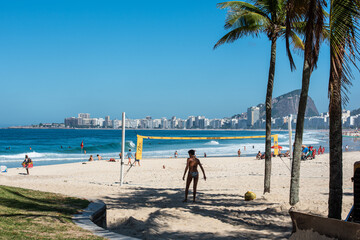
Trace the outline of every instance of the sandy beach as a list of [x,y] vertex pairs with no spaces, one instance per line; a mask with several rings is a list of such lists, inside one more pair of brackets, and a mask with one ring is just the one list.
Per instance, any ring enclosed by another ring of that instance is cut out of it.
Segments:
[[[207,181],[204,180],[201,172],[198,187],[197,203],[183,203],[185,183],[182,179],[186,158],[172,159],[146,159],[141,161],[141,167],[136,166],[131,168],[125,165],[124,187],[119,187],[120,169],[120,162],[111,162],[101,161],[44,166],[36,167],[36,159],[33,159],[35,166],[30,172],[30,176],[24,175],[25,170],[21,168],[9,169],[7,173],[0,174],[0,184],[58,193],[90,199],[101,199],[107,204],[107,224],[109,229],[130,236],[149,239],[229,239],[233,238],[246,239],[285,239],[290,236],[292,227],[288,211],[290,207],[288,203],[290,180],[290,161],[286,158],[273,158],[272,165],[271,193],[263,195],[264,167],[264,160],[257,160],[253,157],[245,157],[213,158],[200,158],[207,175]],[[324,154],[308,161],[301,161],[301,178],[300,203],[296,205],[296,209],[306,212],[326,216],[327,212],[329,167],[328,154]],[[359,160],[359,152],[345,152],[343,160],[344,174],[343,218],[345,218],[352,205],[353,199],[353,189],[351,179],[353,172],[353,163]],[[249,202],[244,200],[244,194],[248,191],[252,191],[257,195],[257,199]],[[191,200],[192,191],[188,194]]]

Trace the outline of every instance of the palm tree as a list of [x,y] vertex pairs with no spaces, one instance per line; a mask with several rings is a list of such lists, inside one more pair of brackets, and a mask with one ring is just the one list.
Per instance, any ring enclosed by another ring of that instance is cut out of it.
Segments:
[[329,104],[330,126],[329,132],[330,166],[329,198],[328,203],[328,217],[331,218],[341,219],[342,203],[342,149],[342,104],[347,102],[346,93],[349,85],[351,85],[352,73],[350,68],[352,64],[356,67],[355,59],[359,59],[359,51],[357,43],[359,39],[359,32],[360,4],[358,0],[332,0],[330,7],[330,69],[329,86],[328,90],[330,100]]
[[301,153],[303,136],[304,124],[310,79],[312,72],[316,66],[319,54],[320,44],[323,38],[324,38],[325,28],[324,24],[326,16],[323,8],[326,4],[325,0],[289,0],[287,4],[287,16],[286,20],[287,30],[286,34],[287,44],[287,49],[290,62],[292,69],[294,64],[289,47],[289,43],[290,31],[293,25],[293,21],[299,22],[303,21],[305,45],[302,79],[302,86],[299,103],[296,126],[296,130],[294,146],[290,190],[290,204],[295,205],[299,200],[299,191],[300,169]]
[[[214,49],[225,43],[231,43],[240,38],[247,36],[257,37],[261,33],[265,33],[271,42],[271,52],[270,63],[267,86],[266,100],[265,104],[266,108],[266,129],[265,152],[265,167],[264,192],[270,192],[271,160],[271,120],[272,98],[275,69],[276,53],[276,45],[277,41],[280,37],[285,35],[286,0],[249,0],[248,2],[238,1],[233,1],[220,3],[216,6],[221,9],[229,8],[224,28],[231,30],[225,35],[215,44]],[[291,30],[289,35],[295,48],[303,49],[303,43],[294,30]]]

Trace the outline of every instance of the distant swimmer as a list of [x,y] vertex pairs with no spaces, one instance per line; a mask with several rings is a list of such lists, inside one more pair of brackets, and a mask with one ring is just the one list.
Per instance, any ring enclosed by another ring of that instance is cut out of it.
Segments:
[[178,155],[177,151],[175,151],[174,156],[176,159],[178,156]]
[[99,161],[103,159],[102,158],[98,153],[97,156]]
[[244,151],[246,151],[246,146],[244,146]]
[[61,149],[63,149],[63,146],[61,144]]
[[133,156],[131,152],[131,149],[129,149],[129,152],[127,154],[128,162],[128,166],[130,164],[131,166],[131,159]]
[[86,150],[84,150],[84,154],[86,154]]
[[33,150],[31,149],[33,148],[29,147],[30,150]]
[[239,158],[241,154],[241,150],[239,148],[237,152],[238,154],[238,156]]
[[186,182],[185,197],[186,198],[182,201],[187,203],[188,191],[189,187],[193,179],[194,179],[193,188],[193,202],[195,202],[197,185],[199,177],[199,173],[196,166],[200,166],[201,169],[205,180],[206,182],[206,177],[205,172],[199,160],[199,159],[196,158],[195,154],[195,150],[189,150],[188,153],[189,153],[189,157],[187,160],[187,162],[183,177],[184,182],[185,180],[185,176],[187,171],[189,170]]

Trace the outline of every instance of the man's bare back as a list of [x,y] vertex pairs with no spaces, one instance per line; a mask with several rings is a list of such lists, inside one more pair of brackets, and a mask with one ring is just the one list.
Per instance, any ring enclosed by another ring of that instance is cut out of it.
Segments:
[[197,167],[198,166],[200,162],[199,159],[195,158],[189,158],[187,159],[189,168],[189,173],[192,172],[198,172]]
[[183,177],[183,180],[185,180],[185,175],[187,171],[189,171],[188,174],[186,183],[185,194],[185,198],[183,202],[185,202],[187,201],[188,191],[190,184],[194,178],[193,189],[193,201],[195,202],[196,195],[197,183],[199,178],[199,174],[197,168],[197,166],[200,166],[204,176],[205,181],[206,179],[206,177],[205,172],[199,160],[195,156],[195,152],[194,150],[190,150],[189,153],[189,157],[187,160],[187,162]]

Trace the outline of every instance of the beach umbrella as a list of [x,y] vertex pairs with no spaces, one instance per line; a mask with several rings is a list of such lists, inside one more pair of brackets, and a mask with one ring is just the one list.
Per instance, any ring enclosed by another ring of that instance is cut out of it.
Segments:
[[[282,146],[278,145],[278,149],[282,149]],[[274,146],[271,146],[271,148],[274,148]]]

